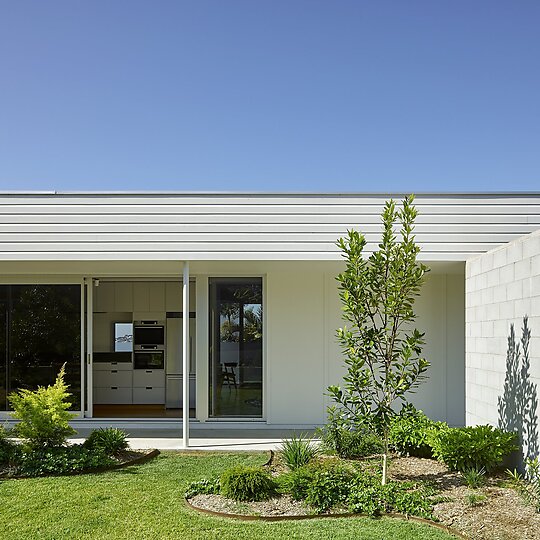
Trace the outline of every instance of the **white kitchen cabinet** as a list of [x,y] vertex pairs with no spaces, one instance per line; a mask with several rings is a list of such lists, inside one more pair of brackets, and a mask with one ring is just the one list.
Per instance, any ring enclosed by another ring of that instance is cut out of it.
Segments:
[[133,384],[133,374],[131,370],[122,370],[112,369],[107,371],[103,370],[94,370],[93,375],[93,387],[109,387],[111,386],[116,387],[131,388]]
[[108,387],[94,387],[93,396],[93,400],[94,404],[133,404],[132,389],[131,387],[120,387],[110,386]]
[[115,312],[133,312],[133,283],[129,282],[114,282],[114,292]]
[[139,388],[133,387],[133,404],[165,404],[165,387],[147,387]]
[[111,312],[115,311],[115,284],[111,282],[107,282],[101,281],[99,286],[93,286],[94,296],[94,311],[101,312]]
[[155,369],[156,370],[148,369],[149,370],[142,369],[138,369],[133,371],[133,387],[145,387],[149,386],[156,387],[165,387],[165,373],[163,369],[159,370]]
[[133,282],[133,311],[138,312],[146,312],[150,311],[149,307],[150,303],[150,290],[149,292],[148,282]]
[[149,292],[149,307],[148,311],[155,312],[165,312],[165,282],[148,282],[147,284]]
[[182,294],[182,284],[178,281],[172,282],[165,282],[165,311],[170,312],[181,312],[183,299]]

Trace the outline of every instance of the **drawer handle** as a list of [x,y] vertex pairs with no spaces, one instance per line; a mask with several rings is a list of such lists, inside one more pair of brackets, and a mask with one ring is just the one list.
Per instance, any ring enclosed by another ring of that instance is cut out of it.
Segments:
[[117,362],[111,362],[111,365],[117,365]]
[[116,390],[119,388],[117,386],[113,386],[112,388],[111,386],[111,390]]
[[152,370],[146,370],[146,373],[152,373]]
[[116,373],[119,371],[117,370],[111,370],[111,373]]
[[146,387],[147,390],[151,390],[153,388],[151,387]]

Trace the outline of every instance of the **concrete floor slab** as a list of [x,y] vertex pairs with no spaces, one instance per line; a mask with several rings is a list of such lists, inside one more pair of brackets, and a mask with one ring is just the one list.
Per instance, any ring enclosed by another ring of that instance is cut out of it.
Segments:
[[[283,438],[291,436],[295,433],[291,430],[259,429],[261,430],[224,429],[220,430],[216,429],[207,430],[197,429],[192,432],[188,450],[199,451],[266,451],[279,449]],[[132,448],[137,450],[155,448],[162,450],[184,450],[180,430],[157,429],[130,429],[128,440]],[[82,428],[78,430],[78,436],[69,440],[74,443],[82,443],[84,439],[90,433],[91,429]],[[310,432],[310,436],[314,433]]]

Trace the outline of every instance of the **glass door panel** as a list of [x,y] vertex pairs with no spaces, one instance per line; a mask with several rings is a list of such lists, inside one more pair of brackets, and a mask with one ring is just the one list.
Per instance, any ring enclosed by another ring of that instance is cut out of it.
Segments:
[[0,286],[0,411],[7,411],[7,396],[8,392],[7,383],[8,357],[8,317],[7,304],[4,297],[6,292],[4,288]]
[[72,410],[80,409],[81,378],[80,321],[81,302],[79,285],[4,285],[0,286],[0,410],[8,409],[6,395],[19,389],[35,389],[39,386],[46,386],[53,383],[62,365],[66,364],[66,379],[71,395]]
[[262,295],[262,278],[212,278],[209,280],[210,318],[210,417],[262,417],[263,358],[262,351],[262,318],[263,314]]

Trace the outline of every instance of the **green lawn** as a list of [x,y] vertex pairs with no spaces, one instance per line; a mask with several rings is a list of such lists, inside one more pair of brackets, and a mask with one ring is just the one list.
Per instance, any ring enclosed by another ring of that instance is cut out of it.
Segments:
[[167,453],[148,463],[105,474],[3,481],[0,485],[0,538],[5,539],[124,539],[149,539],[153,540],[174,538],[190,540],[208,539],[233,540],[264,538],[275,539],[295,539],[436,540],[447,540],[453,537],[430,527],[387,518],[378,520],[368,518],[313,520],[269,523],[259,522],[243,522],[200,515],[183,504],[183,492],[187,482],[220,472],[227,467],[237,463],[260,464],[267,460],[264,454],[191,454]]

